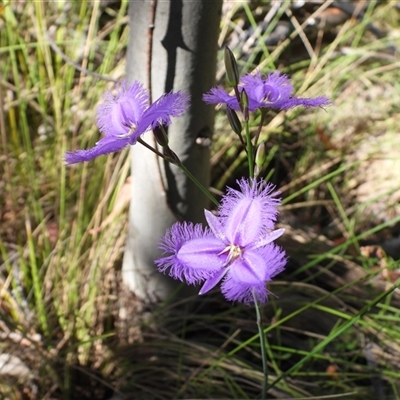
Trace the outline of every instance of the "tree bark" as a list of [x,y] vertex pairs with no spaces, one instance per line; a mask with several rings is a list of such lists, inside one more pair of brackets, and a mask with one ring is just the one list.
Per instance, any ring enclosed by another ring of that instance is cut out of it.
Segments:
[[[179,90],[187,92],[191,97],[191,108],[183,117],[175,119],[168,130],[170,146],[188,168],[206,188],[209,184],[210,162],[210,148],[214,122],[214,107],[206,106],[202,101],[202,95],[212,87],[215,81],[217,45],[222,0],[209,1],[205,0],[193,1],[189,0],[149,1],[131,1],[129,10],[131,31],[128,51],[127,76],[129,82],[137,80],[150,87],[153,102],[166,92]],[[167,276],[159,273],[155,266],[154,261],[160,254],[158,243],[168,227],[178,220],[198,222],[203,221],[203,212],[209,203],[206,198],[181,170],[166,163],[141,145],[137,143],[131,150],[132,193],[129,217],[129,229],[122,271],[123,282],[141,299],[146,302],[153,302],[165,299],[172,295],[177,288],[177,283]],[[153,135],[150,131],[143,136],[144,140],[155,146]]]

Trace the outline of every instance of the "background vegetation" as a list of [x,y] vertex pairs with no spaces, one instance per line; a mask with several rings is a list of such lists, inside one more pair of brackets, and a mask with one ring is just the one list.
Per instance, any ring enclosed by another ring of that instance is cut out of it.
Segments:
[[[166,302],[150,313],[121,286],[119,271],[126,232],[130,184],[128,150],[67,169],[62,158],[66,150],[92,146],[100,137],[93,119],[102,94],[124,75],[128,29],[127,1],[42,2],[21,0],[0,5],[0,149],[0,399],[91,399],[126,398],[143,399],[198,398],[256,398],[263,382],[254,309],[226,303],[217,291],[205,297]],[[346,17],[332,24],[326,2],[290,11],[287,2],[278,2],[277,14],[266,24],[271,8],[270,2],[226,2],[221,23],[220,44],[229,43],[238,58],[242,74],[258,66],[264,73],[279,68],[291,76],[298,95],[311,96],[327,94],[335,103],[326,110],[270,113],[261,136],[268,142],[269,155],[264,174],[281,188],[284,203],[279,223],[288,230],[280,243],[291,257],[287,269],[269,288],[274,293],[262,311],[267,335],[271,398],[299,398],[400,399],[400,292],[399,237],[400,166],[399,111],[399,13],[395,2],[369,2],[361,19]],[[233,133],[227,131],[224,113],[217,117],[212,162],[212,188],[217,194],[246,172],[245,157]],[[289,37],[272,44],[267,41],[282,22],[295,26]],[[222,63],[217,78],[223,83]]]

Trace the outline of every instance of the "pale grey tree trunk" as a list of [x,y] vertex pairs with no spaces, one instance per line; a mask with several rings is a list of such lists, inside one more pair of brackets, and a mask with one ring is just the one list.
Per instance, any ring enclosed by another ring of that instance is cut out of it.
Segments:
[[[173,0],[153,1],[137,0],[130,2],[130,40],[128,52],[127,77],[129,81],[138,80],[146,86],[151,85],[151,94],[153,102],[165,92],[182,90],[189,93],[191,97],[191,107],[189,112],[182,117],[174,120],[168,131],[170,146],[193,174],[207,187],[209,183],[210,163],[210,145],[213,132],[214,116],[213,107],[205,105],[202,101],[202,95],[214,85],[216,65],[217,44],[222,0]],[[130,207],[128,239],[124,256],[122,272],[123,282],[142,300],[151,302],[168,298],[177,287],[177,283],[168,277],[158,273],[153,261],[160,253],[158,246],[159,240],[173,223],[178,220],[185,220],[199,222],[203,220],[203,211],[208,205],[207,199],[178,168],[167,164],[138,143],[131,149],[132,195]],[[152,133],[146,133],[143,140],[155,145]],[[152,46],[150,62],[149,51]],[[151,68],[151,80],[148,72]],[[150,30],[154,22],[154,29]]]

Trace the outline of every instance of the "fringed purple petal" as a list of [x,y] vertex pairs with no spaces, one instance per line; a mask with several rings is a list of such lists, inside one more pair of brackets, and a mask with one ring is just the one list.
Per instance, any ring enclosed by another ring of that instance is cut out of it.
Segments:
[[198,269],[208,271],[215,271],[223,267],[224,263],[225,257],[220,255],[223,250],[224,250],[225,246],[219,239],[208,233],[206,236],[200,238],[190,239],[183,243],[177,254],[177,257],[181,263],[186,265],[191,269]]
[[253,302],[253,291],[255,292],[258,302],[262,303],[267,300],[268,292],[266,284],[274,276],[283,270],[286,263],[285,253],[278,247],[273,245],[269,245],[264,248],[248,252],[244,262],[243,260],[241,265],[236,261],[232,265],[224,281],[221,286],[221,291],[228,300],[233,301],[237,301],[249,304]]
[[298,98],[294,97],[283,101],[279,101],[274,104],[271,108],[282,109],[289,109],[297,106],[310,107],[323,107],[331,105],[331,101],[325,96],[321,96],[314,98]]
[[121,138],[109,137],[107,136],[98,141],[96,145],[92,148],[87,150],[78,150],[75,152],[66,152],[65,159],[67,165],[75,164],[76,163],[89,161],[99,156],[119,151],[128,145],[129,145],[129,138]]
[[225,230],[219,218],[214,215],[209,211],[205,209],[205,217],[210,228],[214,235],[222,241],[222,242],[227,243],[227,239],[225,234]]
[[202,295],[208,292],[212,289],[221,281],[228,271],[230,269],[226,268],[223,268],[216,272],[215,273],[214,275],[207,279],[203,286],[201,288],[198,295]]
[[[243,203],[243,199],[250,199],[254,200],[254,205],[260,211],[257,215],[258,220],[257,225],[259,230],[273,229],[278,212],[276,207],[280,205],[280,198],[275,197],[280,193],[278,192],[272,193],[276,187],[272,184],[268,184],[264,181],[258,181],[255,179],[242,179],[237,181],[240,191],[231,188],[227,188],[227,192],[222,201],[222,203],[219,209],[218,215],[232,220],[232,216],[236,216],[238,211],[234,211],[241,208]],[[232,233],[233,226],[231,224],[229,230]],[[245,241],[249,244],[249,239]]]
[[149,96],[147,92],[139,82],[135,82],[130,86],[127,85],[126,81],[122,81],[117,87],[117,93],[114,97],[109,91],[104,96],[105,102],[99,105],[96,116],[96,122],[99,129],[105,136],[119,136],[128,134],[134,130],[148,105],[149,100]]
[[231,213],[227,216],[225,226],[225,231],[228,241],[240,247],[245,247],[257,239],[262,232],[263,225],[262,224],[262,218],[260,218],[262,207],[262,202],[257,198],[242,197],[241,199],[237,200],[235,206],[231,208]]
[[271,232],[266,233],[262,236],[255,242],[246,248],[249,249],[257,249],[261,247],[263,247],[271,243],[278,238],[284,234],[285,230],[286,229],[278,229]]
[[278,71],[271,73],[265,78],[263,78],[259,71],[256,75],[247,74],[241,79],[240,86],[244,88],[249,98],[249,110],[254,111],[261,108],[284,109],[289,109],[297,106],[310,107],[323,107],[331,104],[330,100],[324,96],[309,99],[293,97],[293,87],[288,76],[287,76]]
[[236,98],[236,96],[232,96],[229,94],[223,89],[218,87],[214,87],[207,93],[203,95],[203,101],[208,104],[224,104],[234,110],[239,111],[240,107],[238,102]]
[[242,86],[246,91],[249,97],[250,103],[253,109],[255,104],[259,104],[259,107],[274,107],[274,103],[278,101],[285,101],[289,99],[293,92],[293,87],[290,83],[289,78],[285,75],[281,75],[279,71],[270,74],[264,79],[259,72],[254,76],[249,74],[244,76],[241,81]]
[[266,268],[265,262],[262,257],[263,252],[255,250],[250,250],[246,249],[241,257],[237,258],[231,265],[230,268],[229,277],[234,280],[241,283],[251,285],[257,285],[266,280],[267,273]]
[[257,285],[253,285],[245,284],[241,282],[236,282],[232,280],[227,277],[221,286],[221,291],[226,299],[229,301],[237,301],[243,303],[247,305],[254,303],[253,294],[253,290],[255,293],[259,304],[263,304],[267,300],[268,296],[268,292],[265,281]]
[[171,124],[171,117],[179,117],[189,108],[189,96],[185,93],[177,92],[175,93],[169,93],[162,96],[149,107],[143,114],[138,126],[138,130],[145,131],[150,128],[154,128],[159,125],[163,125],[167,126]]
[[165,272],[169,269],[169,275],[175,279],[185,281],[189,284],[195,284],[210,277],[223,266],[223,259],[218,255],[223,248],[223,244],[211,234],[210,230],[204,230],[200,224],[185,223],[175,223],[166,233],[159,246],[167,255],[156,260],[155,262],[160,272]]

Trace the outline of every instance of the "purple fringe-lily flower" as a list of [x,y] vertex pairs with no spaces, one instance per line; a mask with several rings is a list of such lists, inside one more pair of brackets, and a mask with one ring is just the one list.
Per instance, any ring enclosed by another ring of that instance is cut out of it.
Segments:
[[160,247],[166,254],[156,261],[159,271],[164,273],[168,270],[171,277],[193,285],[205,281],[198,294],[205,294],[222,281],[221,289],[226,299],[248,304],[254,302],[253,293],[261,304],[265,302],[269,293],[265,284],[274,276],[283,270],[286,263],[285,252],[271,242],[284,234],[284,229],[273,230],[278,212],[277,207],[281,201],[272,194],[275,187],[262,181],[241,179],[238,183],[241,191],[229,188],[223,199],[216,215],[206,210],[205,215],[209,228],[205,228],[200,224],[186,223],[175,223],[161,240]]
[[[282,110],[292,108],[297,106],[310,107],[323,107],[331,104],[330,100],[324,96],[313,98],[299,98],[293,96],[294,89],[288,77],[277,71],[269,74],[267,77],[264,77],[258,72],[255,76],[248,74],[241,78],[239,85],[239,91],[245,90],[249,99],[249,111],[254,111],[258,109],[269,108]],[[239,111],[240,106],[235,95],[231,95],[222,88],[214,87],[207,93],[203,95],[203,100],[208,104],[225,104],[230,108]]]
[[75,152],[67,152],[65,158],[67,164],[72,164],[84,161],[88,161],[98,156],[107,154],[118,151],[129,145],[134,145],[139,137],[143,133],[160,125],[168,126],[171,122],[171,117],[177,117],[183,114],[188,107],[188,103],[189,99],[187,95],[180,92],[174,93],[169,93],[162,96],[157,100],[153,104],[149,105],[149,95],[146,89],[137,81],[130,86],[124,80],[117,86],[117,93],[115,96],[108,92],[104,95],[105,102],[98,107],[96,120],[99,130],[103,133],[104,137],[98,141],[93,148],[86,150],[78,150]]

